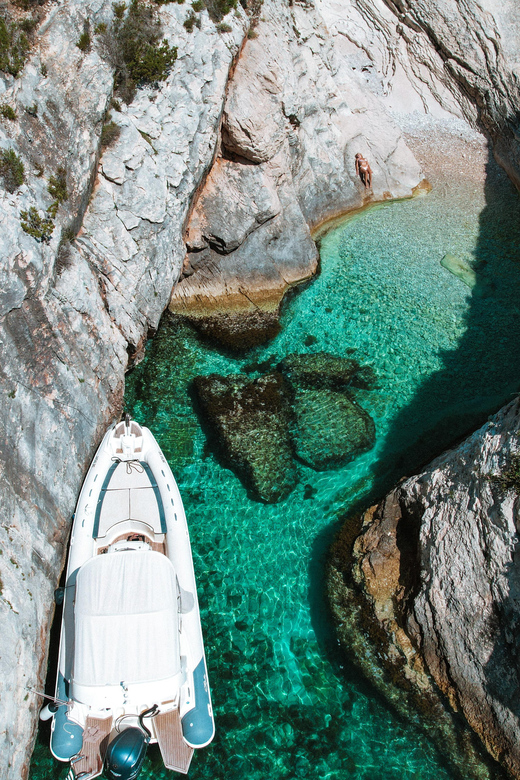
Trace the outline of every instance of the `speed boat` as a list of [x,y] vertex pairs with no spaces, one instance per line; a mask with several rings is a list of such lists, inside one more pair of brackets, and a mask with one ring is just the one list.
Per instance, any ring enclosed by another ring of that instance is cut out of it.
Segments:
[[179,490],[166,460],[151,432],[128,418],[108,429],[91,465],[80,494],[73,523],[65,585],[62,591],[63,609],[55,699],[42,710],[41,718],[52,718],[50,747],[56,759],[70,763],[72,776],[78,780],[90,780],[103,772],[108,780],[134,780],[140,773],[148,744],[157,742],[166,768],[187,774],[194,749],[206,747],[214,737],[214,723],[188,528]]

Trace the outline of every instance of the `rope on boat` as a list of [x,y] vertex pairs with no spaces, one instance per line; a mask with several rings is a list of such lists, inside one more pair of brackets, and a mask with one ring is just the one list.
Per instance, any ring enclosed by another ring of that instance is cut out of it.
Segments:
[[139,459],[135,459],[123,461],[117,457],[112,457],[112,461],[116,463],[124,462],[126,465],[126,473],[131,475],[132,471],[139,473],[144,473],[144,467]]
[[66,701],[64,701],[57,698],[35,690],[25,685],[25,689],[35,694],[51,701],[60,705],[66,705],[69,703]]

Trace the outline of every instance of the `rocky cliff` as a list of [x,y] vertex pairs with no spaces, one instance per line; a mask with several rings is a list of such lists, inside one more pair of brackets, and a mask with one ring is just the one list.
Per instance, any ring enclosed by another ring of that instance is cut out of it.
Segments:
[[[341,638],[350,646],[359,646],[359,598],[362,603],[375,647],[386,671],[376,682],[401,708],[410,696],[426,713],[425,720],[457,761],[465,752],[456,743],[446,720],[447,711],[436,691],[440,690],[454,712],[461,712],[494,758],[514,777],[520,776],[520,755],[518,746],[520,670],[518,662],[518,490],[520,486],[518,429],[520,408],[516,400],[453,451],[447,452],[418,475],[404,481],[380,504],[364,514],[361,527],[351,520],[336,546],[328,584]],[[485,777],[484,769],[467,764],[467,776]],[[364,666],[369,659],[362,651],[359,657]],[[395,685],[408,692],[398,694]]]
[[[25,778],[40,701],[26,687],[43,690],[48,638],[53,611],[53,594],[63,565],[70,522],[79,486],[105,427],[122,412],[125,368],[158,323],[184,259],[182,228],[192,198],[213,157],[228,74],[247,27],[246,15],[231,18],[232,30],[223,36],[205,13],[192,34],[182,25],[188,11],[177,3],[160,8],[164,36],[178,47],[178,58],[167,79],[156,86],[140,88],[131,104],[112,108],[112,119],[122,128],[119,140],[99,161],[101,129],[113,91],[113,73],[95,38],[85,53],[76,45],[87,17],[91,27],[110,23],[113,12],[111,2],[70,3],[48,6],[29,59],[18,79],[5,75],[0,101],[14,109],[18,120],[1,120],[1,147],[15,149],[25,164],[25,182],[12,194],[0,188],[2,262],[1,365],[3,395],[1,433],[1,493],[2,497],[0,605],[3,631],[0,666],[2,713],[0,775],[5,778]],[[59,167],[65,168],[68,199],[58,205],[52,237],[39,241],[21,229],[20,213],[34,207],[43,219],[52,200],[47,184]],[[73,228],[73,237],[81,226],[77,239],[69,244],[65,230]],[[24,109],[36,105],[35,117]]]
[[[372,66],[366,56],[356,57],[342,50],[342,36],[332,36],[321,12],[310,3],[285,4],[264,2],[260,19],[237,64],[227,92],[217,159],[196,203],[187,228],[188,253],[184,273],[171,298],[170,309],[215,332],[216,326],[227,343],[243,343],[242,330],[258,329],[260,339],[271,325],[286,289],[314,274],[318,257],[309,230],[329,218],[375,200],[411,196],[423,179],[418,163],[404,141],[400,127],[385,108],[376,89],[368,88],[365,74]],[[369,159],[374,172],[372,192],[366,192],[355,171],[355,154],[359,151]],[[350,11],[342,10],[345,21]]]
[[[0,664],[2,712],[0,774],[7,779],[26,777],[39,701],[26,687],[42,689],[54,589],[60,576],[75,498],[87,466],[106,425],[121,412],[127,364],[137,358],[167,305],[185,307],[189,300],[251,299],[246,308],[255,317],[260,303],[273,313],[285,288],[315,272],[317,255],[308,231],[321,220],[364,203],[365,196],[353,169],[353,153],[366,152],[374,170],[374,198],[409,196],[421,179],[421,170],[405,143],[400,126],[412,116],[460,117],[483,125],[493,138],[502,164],[518,179],[515,119],[518,104],[513,3],[437,1],[421,3],[318,0],[314,3],[266,0],[249,38],[250,18],[241,7],[219,24],[217,16],[176,3],[156,6],[166,41],[178,51],[166,79],[139,88],[128,104],[112,101],[114,64],[103,45],[103,30],[112,29],[115,13],[110,1],[70,1],[35,5],[9,6],[8,28],[31,29],[24,62],[9,63],[0,51],[0,148],[14,153],[24,166],[24,181],[0,189],[1,258],[0,366],[3,395],[0,444],[2,515],[0,530],[0,605],[3,630]],[[103,126],[113,122],[121,128],[119,138],[101,155]]]

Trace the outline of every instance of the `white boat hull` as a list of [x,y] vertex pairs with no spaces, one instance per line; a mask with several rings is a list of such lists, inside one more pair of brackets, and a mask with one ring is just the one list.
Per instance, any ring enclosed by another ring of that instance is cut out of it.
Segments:
[[[56,698],[69,704],[60,706],[52,722],[51,751],[58,760],[69,761],[81,753],[87,719],[113,719],[110,739],[122,728],[135,724],[138,715],[155,704],[164,720],[171,711],[179,714],[184,743],[193,749],[207,746],[214,737],[214,725],[188,528],[180,493],[170,468],[151,432],[133,422],[114,425],[106,434],[94,458],[81,491],[73,524],[65,587]],[[170,610],[164,593],[153,592],[153,582],[161,571],[161,591],[176,588]],[[152,742],[164,743],[158,730],[161,718],[151,717],[148,723]],[[135,627],[135,656],[128,639]],[[156,663],[159,679],[152,679]],[[162,603],[163,619],[155,601]],[[119,669],[128,679],[118,680]],[[149,626],[153,635],[142,637]],[[140,599],[145,607],[134,606]]]

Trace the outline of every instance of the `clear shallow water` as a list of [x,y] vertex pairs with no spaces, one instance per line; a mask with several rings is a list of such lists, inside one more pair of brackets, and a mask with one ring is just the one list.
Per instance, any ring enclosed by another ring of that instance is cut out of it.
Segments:
[[[190,773],[192,780],[267,780],[302,778],[379,780],[453,778],[456,772],[447,766],[426,737],[395,716],[345,658],[340,669],[323,597],[323,556],[338,520],[358,503],[366,504],[498,408],[520,387],[520,362],[517,358],[520,335],[520,213],[518,197],[505,177],[491,165],[485,199],[469,182],[441,183],[428,197],[400,203],[388,203],[369,210],[327,235],[321,242],[321,276],[287,302],[278,338],[242,357],[231,357],[199,342],[191,330],[165,320],[144,361],[128,378],[127,405],[137,420],[151,427],[169,460],[183,494],[191,535],[217,727],[214,745],[195,754]],[[374,449],[339,470],[319,473],[300,465],[301,483],[284,502],[272,507],[253,502],[233,473],[221,467],[205,447],[205,437],[193,409],[188,386],[197,374],[240,372],[248,364],[291,353],[326,351],[343,356],[351,351],[356,360],[373,366],[379,378],[378,389],[356,392],[356,398],[375,418],[378,438]],[[31,779],[64,778],[67,771],[51,759],[43,727],[34,755]],[[447,252],[477,262],[477,283],[472,290],[439,264]],[[152,749],[142,778],[171,778]]]

